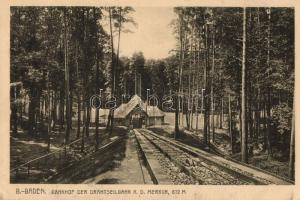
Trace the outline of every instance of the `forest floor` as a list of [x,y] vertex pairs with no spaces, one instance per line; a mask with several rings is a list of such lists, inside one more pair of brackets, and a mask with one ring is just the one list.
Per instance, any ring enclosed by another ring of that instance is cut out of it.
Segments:
[[[11,172],[11,182],[33,183],[42,183],[48,181],[49,177],[50,177],[74,162],[78,161],[95,152],[95,145],[94,128],[90,128],[90,133],[89,138],[85,137],[85,147],[83,152],[81,152],[81,139],[76,140],[76,129],[72,129],[70,135],[70,142],[77,140],[74,143],[65,149],[63,148],[64,138],[64,130],[59,131],[58,128],[53,131],[51,135],[51,144],[50,153],[48,152],[47,145],[47,140],[45,134],[40,133],[33,136],[27,133],[20,127],[18,127],[18,133],[10,137],[10,168],[11,170],[23,164],[45,155],[52,154],[33,162],[29,166],[27,165],[16,171]],[[99,139],[100,143],[99,148],[113,141],[118,137],[122,137],[127,133],[127,129],[123,127],[115,127],[111,136],[107,134],[104,127],[100,127]]]
[[[253,152],[254,152],[253,156],[249,157],[249,164],[255,167],[265,170],[269,172],[288,179],[288,161],[280,161],[276,159],[269,156],[259,148],[254,148]],[[236,160],[240,162],[240,154],[238,153],[232,155],[231,151],[230,142],[230,138],[226,129],[215,129],[215,139],[214,146],[217,148],[218,152],[222,152],[223,155],[227,155]],[[198,132],[192,131],[187,131],[184,127],[180,127],[181,136],[178,140],[188,145],[196,147],[202,149],[206,150],[203,140],[203,131],[199,128]],[[174,138],[174,126],[170,125],[162,125],[158,126],[154,126],[147,128],[156,133],[170,138]]]

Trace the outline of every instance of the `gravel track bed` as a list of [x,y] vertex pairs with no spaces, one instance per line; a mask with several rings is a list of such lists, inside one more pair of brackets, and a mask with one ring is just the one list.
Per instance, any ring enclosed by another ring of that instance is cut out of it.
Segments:
[[154,154],[157,158],[164,172],[169,175],[169,176],[174,183],[175,184],[181,185],[184,184],[198,184],[197,180],[181,171],[172,161],[161,153]]
[[[157,149],[158,148],[168,156],[163,155],[166,158],[175,166],[174,162],[171,161],[167,156],[173,159],[181,165],[192,172],[197,178],[200,184],[207,185],[240,185],[251,184],[245,181],[244,181],[230,173],[225,171],[220,167],[213,164],[206,160],[202,159],[198,157],[195,157],[172,145],[167,142],[156,139],[155,137],[142,130],[139,130],[142,135],[155,145]],[[196,184],[194,183],[186,183],[189,184]],[[176,175],[178,176],[178,171]],[[172,170],[175,171],[177,170]]]
[[168,176],[174,184],[179,185],[185,185],[192,184],[194,185],[199,183],[196,179],[191,176],[186,174],[167,157],[161,152],[157,149],[157,147],[150,142],[145,136],[141,134],[139,137],[144,137],[146,142],[145,144],[149,147],[147,148],[153,149],[153,154],[158,161],[160,165],[163,172],[168,175]]

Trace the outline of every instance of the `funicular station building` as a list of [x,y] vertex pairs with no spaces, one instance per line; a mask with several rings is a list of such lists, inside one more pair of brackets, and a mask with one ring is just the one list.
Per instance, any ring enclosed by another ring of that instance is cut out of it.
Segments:
[[142,100],[138,95],[134,95],[130,100],[128,103],[124,103],[119,106],[114,112],[114,121],[116,125],[129,126],[127,127],[136,128],[141,128],[145,126],[160,125],[164,124],[164,119],[165,115],[163,111],[162,111],[156,106],[152,106],[142,101]]

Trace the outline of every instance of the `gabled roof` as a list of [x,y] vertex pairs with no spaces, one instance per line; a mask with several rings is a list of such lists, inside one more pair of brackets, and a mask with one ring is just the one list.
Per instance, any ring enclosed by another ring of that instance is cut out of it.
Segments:
[[117,118],[125,118],[137,105],[141,105],[139,106],[142,107],[141,103],[142,105],[143,103],[141,99],[138,95],[134,95],[130,100],[129,102],[125,104],[126,103],[121,104],[114,112],[114,117]]
[[[148,105],[147,109],[147,113],[149,117],[161,117],[165,116],[165,113],[162,111],[156,106],[150,106]],[[145,111],[146,113],[146,108],[144,109]]]
[[[147,113],[149,117],[161,117],[165,115],[157,106],[147,106],[138,95],[134,95],[129,102],[125,104],[126,103],[121,104],[114,112],[114,118],[124,118],[137,106],[139,106],[143,111]],[[147,107],[147,112],[146,110]]]

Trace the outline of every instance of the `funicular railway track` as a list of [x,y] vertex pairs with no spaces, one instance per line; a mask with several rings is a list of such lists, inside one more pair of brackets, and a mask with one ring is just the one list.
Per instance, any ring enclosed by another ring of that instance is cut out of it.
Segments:
[[[194,148],[175,141],[171,139],[158,135],[146,129],[137,129],[135,132],[137,140],[142,151],[146,146],[148,154],[152,151],[155,152],[157,158],[161,160],[162,154],[168,160],[163,162],[170,162],[169,165],[176,166],[179,170],[178,176],[184,176],[184,180],[189,179],[188,181],[184,181],[180,184],[192,184],[215,185],[239,185],[258,184],[262,185],[267,184],[290,184],[290,183],[267,174],[257,171],[257,172],[244,166],[226,160],[220,157]],[[149,166],[150,174],[152,174],[154,180],[156,171],[151,170],[151,166]],[[168,168],[168,164],[164,164],[163,168]],[[180,182],[182,179],[179,179],[179,184]]]

